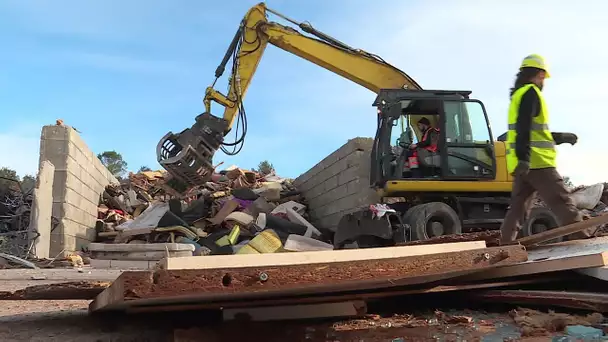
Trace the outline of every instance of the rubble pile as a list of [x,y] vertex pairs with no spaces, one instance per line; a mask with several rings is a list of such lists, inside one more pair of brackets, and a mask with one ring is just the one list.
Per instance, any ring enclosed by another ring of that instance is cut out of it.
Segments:
[[129,179],[121,184],[107,185],[98,208],[97,242],[105,242],[126,244],[167,243],[189,244],[194,246],[194,255],[212,255],[269,253],[291,251],[332,250],[334,245],[323,242],[322,233],[307,220],[306,204],[298,190],[293,186],[292,181],[273,174],[266,175],[232,166],[223,171],[213,174],[211,181],[199,187],[191,189],[180,195],[168,185],[171,176],[161,171],[152,171],[130,174]]
[[29,236],[28,226],[29,228],[30,215],[33,198],[32,192],[23,189],[19,181],[0,177],[3,181],[0,185],[0,252],[2,252],[21,257],[25,257],[28,255],[30,243],[33,238]]

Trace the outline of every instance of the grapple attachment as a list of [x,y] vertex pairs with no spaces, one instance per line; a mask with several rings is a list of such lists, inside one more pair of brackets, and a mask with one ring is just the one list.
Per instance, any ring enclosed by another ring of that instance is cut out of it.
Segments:
[[201,185],[210,180],[212,174],[214,169],[212,162],[213,156],[222,144],[225,130],[228,126],[228,122],[221,118],[216,117],[207,112],[197,116],[192,127],[184,130],[180,134],[175,134],[171,132],[167,133],[159,142],[156,149],[158,162],[162,166],[173,176],[190,187]]

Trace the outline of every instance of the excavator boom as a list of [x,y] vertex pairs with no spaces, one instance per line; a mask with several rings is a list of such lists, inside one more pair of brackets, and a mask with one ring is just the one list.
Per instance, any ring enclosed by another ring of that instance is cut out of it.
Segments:
[[[310,24],[297,22],[266,7],[264,3],[260,3],[249,10],[243,19],[222,61],[216,70],[214,83],[206,89],[204,100],[205,112],[196,117],[195,125],[177,134],[170,132],[163,137],[157,146],[157,156],[159,163],[173,175],[190,186],[200,185],[207,181],[213,171],[212,159],[215,152],[219,149],[230,155],[237,154],[244,141],[247,128],[247,120],[243,103],[245,95],[268,43],[273,45],[344,77],[376,93],[383,89],[402,89],[421,90],[420,86],[407,74],[375,55],[349,46],[313,28]],[[223,94],[213,88],[218,78],[222,76],[229,62],[232,62],[230,79],[227,94]],[[268,21],[267,12],[272,13],[297,26],[304,34],[291,27]],[[211,102],[216,102],[225,108],[222,118],[211,115]],[[230,143],[224,142],[224,138],[233,128],[236,120],[236,140]]]

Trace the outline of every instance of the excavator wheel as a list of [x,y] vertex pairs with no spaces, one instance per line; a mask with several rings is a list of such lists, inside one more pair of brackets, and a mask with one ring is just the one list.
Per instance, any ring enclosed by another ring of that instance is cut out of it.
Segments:
[[[540,233],[554,228],[559,227],[559,222],[557,217],[550,209],[543,207],[536,207],[531,209],[530,213],[527,219],[523,224],[519,233],[520,237],[525,237]],[[563,241],[563,236],[555,239],[550,240],[544,243],[554,243]]]
[[409,225],[411,230],[412,240],[426,240],[433,237],[445,235],[458,234],[462,234],[462,225],[458,214],[447,204],[440,202],[430,202],[412,208],[403,216],[403,222]]

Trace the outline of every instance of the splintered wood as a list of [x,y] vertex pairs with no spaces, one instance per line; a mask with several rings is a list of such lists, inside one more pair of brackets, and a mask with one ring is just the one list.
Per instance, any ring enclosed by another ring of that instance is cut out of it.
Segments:
[[598,274],[598,278],[602,271],[602,267],[608,265],[608,237],[600,237],[598,238],[583,240],[577,240],[553,244],[539,247],[529,251],[529,260],[523,263],[494,268],[485,272],[469,275],[464,278],[470,281],[476,281],[490,279],[494,279],[559,271],[585,269],[587,273]]
[[[407,285],[422,284],[481,271],[494,267],[527,261],[527,253],[522,246],[504,246],[491,248],[380,259],[275,266],[271,265],[234,268],[225,268],[124,272],[110,287],[100,294],[90,306],[90,311],[127,310],[144,306],[190,305],[197,303],[213,308],[219,308],[228,302],[238,300],[242,304],[253,300],[303,297],[307,295],[320,297],[321,303],[323,296],[337,295],[346,292],[373,292]],[[423,246],[432,250],[435,245]],[[369,253],[371,249],[359,251]],[[199,257],[203,260],[207,257]]]

